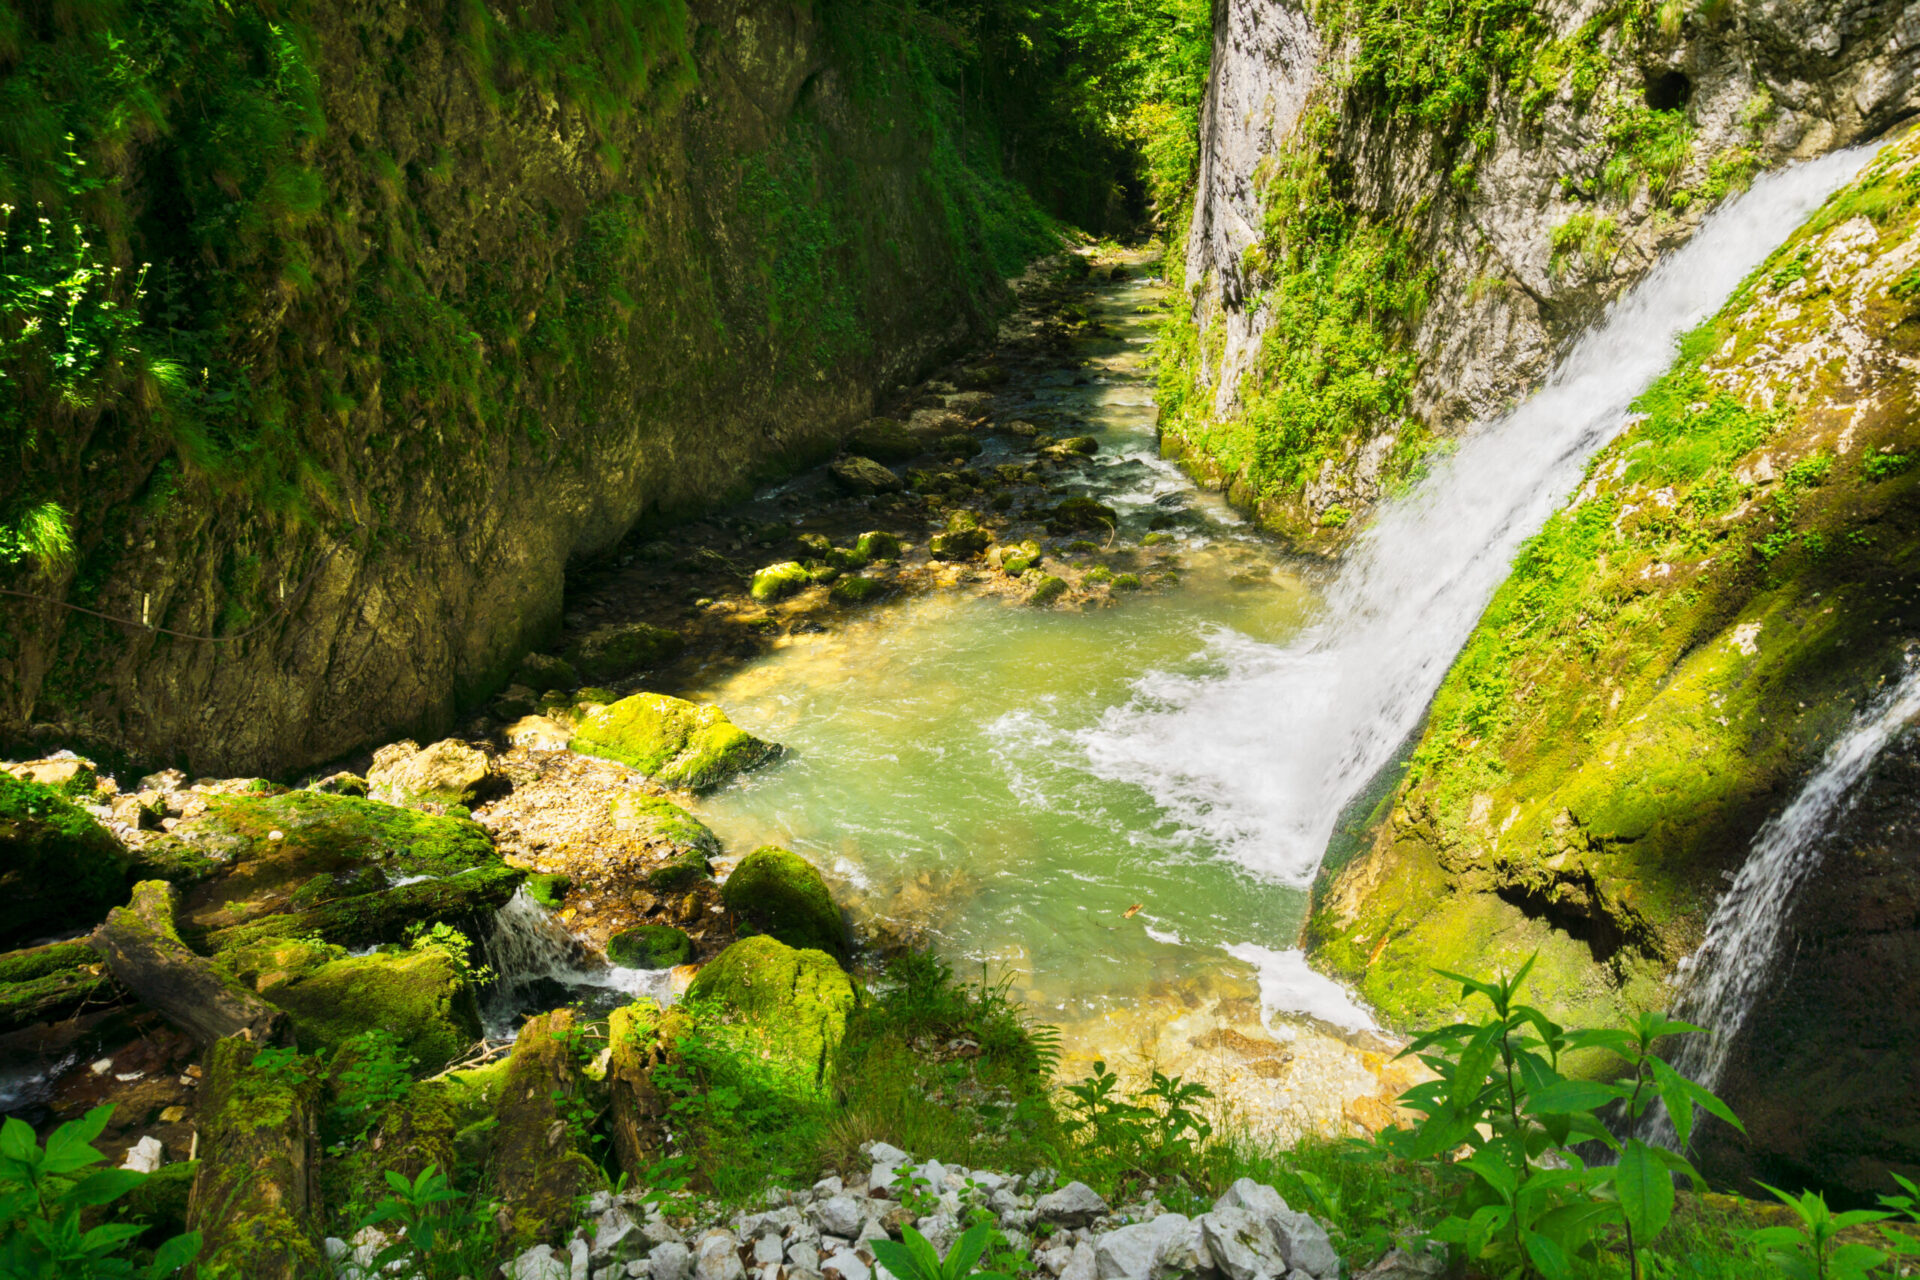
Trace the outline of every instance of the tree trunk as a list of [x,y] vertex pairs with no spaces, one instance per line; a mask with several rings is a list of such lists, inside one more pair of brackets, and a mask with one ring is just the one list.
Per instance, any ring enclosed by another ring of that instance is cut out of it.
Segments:
[[314,1227],[320,1206],[314,1164],[318,1079],[294,1064],[265,1070],[255,1063],[260,1046],[238,1036],[214,1043],[207,1056],[199,1110],[200,1160],[189,1200],[188,1227],[204,1234],[198,1274],[239,1276],[249,1280],[298,1280],[325,1272]]
[[650,1002],[644,1001],[613,1011],[609,1023],[610,1057],[606,1077],[610,1098],[610,1118],[615,1154],[622,1169],[637,1183],[663,1156],[667,1099],[652,1079],[652,1071],[673,1056],[675,1042],[685,1027],[685,1016],[674,1010],[663,1012]]
[[308,910],[277,914],[205,934],[203,950],[213,953],[260,939],[317,936],[338,946],[359,947],[406,940],[409,926],[422,922],[445,921],[452,923],[489,916],[510,898],[526,873],[501,863],[437,880],[424,881],[334,901]]
[[258,1044],[290,1044],[292,1025],[284,1013],[218,972],[209,960],[193,952],[181,940],[175,925],[176,889],[165,881],[145,881],[136,886],[130,906],[114,909],[90,939],[116,978],[139,999],[208,1046],[232,1035],[245,1035]]

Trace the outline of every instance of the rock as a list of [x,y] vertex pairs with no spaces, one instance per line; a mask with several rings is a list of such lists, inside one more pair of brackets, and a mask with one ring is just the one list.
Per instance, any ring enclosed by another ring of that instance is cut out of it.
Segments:
[[1447,1267],[1444,1259],[1430,1254],[1418,1255],[1396,1248],[1386,1253],[1369,1268],[1355,1276],[1353,1280],[1434,1280],[1445,1273]]
[[1082,1182],[1074,1181],[1055,1191],[1041,1197],[1035,1204],[1035,1211],[1040,1220],[1064,1228],[1087,1227],[1095,1218],[1108,1213],[1108,1204],[1091,1188]]
[[892,419],[874,418],[864,423],[848,437],[847,448],[850,452],[885,463],[906,461],[925,451],[926,443],[924,436],[911,430],[904,424]]
[[936,1251],[944,1256],[959,1233],[961,1227],[952,1213],[940,1213],[921,1217],[915,1224],[915,1229],[931,1243]]
[[571,737],[571,732],[555,720],[543,715],[526,715],[512,722],[505,731],[505,738],[511,746],[531,751],[551,751],[565,749]]
[[842,1193],[830,1196],[810,1207],[810,1215],[814,1223],[825,1233],[851,1239],[858,1233],[866,1220],[867,1206],[861,1198]]
[[407,808],[420,804],[469,805],[489,772],[489,761],[482,751],[450,738],[422,748],[407,740],[377,750],[367,776],[369,798]]
[[511,677],[511,682],[534,690],[574,688],[581,683],[579,675],[571,663],[558,656],[529,652],[517,665]]
[[762,1267],[781,1264],[785,1256],[783,1240],[778,1233],[770,1231],[757,1237],[754,1242],[753,1259],[755,1267]]
[[1262,1222],[1267,1222],[1281,1214],[1289,1212],[1289,1207],[1275,1189],[1244,1177],[1235,1182],[1218,1198],[1213,1206],[1215,1210],[1235,1208],[1244,1210]]
[[643,670],[662,666],[677,657],[685,648],[685,640],[675,631],[645,623],[634,622],[600,627],[587,633],[567,649],[565,667],[569,663],[579,674],[579,678],[550,680],[535,687],[552,688],[572,688],[583,679],[590,682],[617,680]]
[[164,1145],[161,1140],[151,1135],[141,1137],[126,1153],[121,1168],[144,1174],[151,1174],[160,1168],[164,1162]]
[[842,1249],[836,1251],[822,1263],[821,1271],[829,1280],[868,1280],[872,1272],[852,1249]]
[[1076,496],[1065,499],[1046,514],[1046,521],[1049,531],[1056,534],[1075,532],[1107,532],[1117,527],[1118,516],[1115,510],[1089,497]]
[[741,933],[762,932],[796,948],[821,950],[842,957],[847,949],[847,928],[820,873],[808,861],[785,849],[767,845],[745,856],[722,886],[722,901],[734,915]]
[[589,1280],[590,1264],[590,1252],[586,1241],[578,1237],[569,1242],[570,1268],[570,1280]]
[[739,1242],[732,1232],[715,1229],[705,1234],[699,1239],[694,1252],[694,1280],[744,1280],[745,1269],[738,1255]]
[[829,1176],[819,1180],[813,1185],[812,1190],[816,1197],[823,1198],[838,1196],[845,1190],[843,1180],[837,1176]]
[[649,1218],[642,1229],[643,1237],[652,1245],[656,1247],[667,1244],[683,1245],[686,1241],[683,1233],[664,1218]]
[[646,1274],[653,1280],[690,1280],[694,1269],[694,1261],[691,1253],[684,1244],[677,1241],[664,1241],[654,1245],[646,1260]]
[[1304,1212],[1284,1211],[1269,1222],[1269,1228],[1283,1258],[1290,1267],[1317,1277],[1336,1277],[1339,1269],[1339,1258],[1324,1227]]
[[786,1258],[792,1266],[811,1271],[818,1271],[821,1261],[819,1250],[815,1244],[805,1241],[793,1241],[786,1246]]
[[884,531],[869,531],[860,535],[855,545],[855,553],[866,563],[897,560],[900,556],[902,549],[900,541],[895,535]]
[[609,802],[608,814],[616,831],[635,833],[650,843],[662,842],[672,845],[678,853],[693,852],[706,857],[719,856],[722,846],[715,834],[685,809],[662,797],[648,795],[637,791],[622,791]]
[[765,935],[737,941],[699,971],[688,991],[688,999],[711,999],[726,1007],[756,1033],[765,1050],[817,1075],[824,1071],[827,1056],[843,1037],[847,1018],[855,1002],[851,982],[832,957],[818,950],[797,950]]
[[1099,444],[1095,437],[1083,435],[1063,438],[1050,448],[1065,455],[1092,456],[1098,452]]
[[670,968],[689,962],[692,949],[691,940],[685,932],[672,926],[648,924],[615,933],[607,940],[606,953],[609,961],[619,967],[654,970]]
[[706,791],[778,754],[778,746],[760,740],[735,727],[719,707],[703,706],[659,694],[641,693],[588,712],[570,745],[572,750],[625,763],[664,785]]
[[956,432],[943,435],[934,441],[932,451],[944,458],[970,458],[981,452],[983,447],[980,441],[968,432]]
[[963,509],[954,511],[950,516],[946,530],[933,536],[929,543],[929,554],[935,559],[945,561],[962,561],[983,553],[992,542],[991,534],[980,527],[975,516]]
[[111,908],[127,901],[128,887],[123,870],[130,859],[118,840],[102,825],[55,788],[0,772],[0,948],[16,946],[38,937],[96,923]]
[[903,482],[887,467],[872,459],[854,454],[850,454],[835,460],[829,467],[829,473],[837,484],[854,495],[868,495],[898,491],[904,487]]
[[526,891],[536,904],[548,911],[559,910],[571,885],[571,878],[563,873],[539,873],[527,877],[525,883]]
[[1096,1246],[1096,1268],[1098,1280],[1150,1280],[1160,1254],[1161,1240],[1152,1223],[1138,1223],[1110,1231],[1099,1237]]
[[322,778],[312,783],[307,789],[324,794],[335,794],[363,798],[367,795],[368,785],[364,777],[345,771],[340,771]]
[[639,1253],[644,1242],[639,1226],[623,1208],[611,1207],[602,1211],[595,1220],[592,1249],[592,1260],[597,1264],[616,1259],[623,1262],[632,1255]]
[[1288,1271],[1287,1266],[1266,1226],[1242,1208],[1223,1208],[1202,1216],[1197,1221],[1208,1258],[1213,1266],[1231,1280],[1270,1280]]
[[1066,594],[1069,589],[1065,581],[1055,575],[1045,575],[1036,582],[1027,597],[1027,603],[1042,607],[1050,605]]
[[836,581],[830,589],[829,597],[835,604],[848,605],[867,603],[889,593],[888,584],[882,579],[865,576],[849,576]]
[[1039,1251],[1034,1256],[1034,1260],[1041,1269],[1057,1277],[1064,1271],[1073,1258],[1074,1250],[1070,1245],[1054,1245]]
[[811,578],[805,566],[795,561],[785,561],[768,566],[755,572],[750,583],[750,595],[756,601],[771,603],[795,594],[811,584]]
[[1059,1274],[1059,1280],[1098,1280],[1098,1269],[1096,1249],[1093,1245],[1083,1240],[1074,1245],[1070,1256]]
[[874,1166],[887,1165],[897,1165],[905,1162],[910,1158],[906,1152],[890,1144],[883,1142],[875,1142],[869,1150],[868,1155]]
[[538,1244],[528,1249],[503,1266],[502,1273],[509,1280],[571,1280],[570,1258],[556,1257],[550,1245]]

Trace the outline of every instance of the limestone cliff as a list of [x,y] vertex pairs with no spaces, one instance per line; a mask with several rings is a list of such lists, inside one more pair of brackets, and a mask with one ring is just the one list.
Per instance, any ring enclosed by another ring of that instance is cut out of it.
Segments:
[[[0,18],[0,86],[9,123],[0,141],[0,202],[48,215],[43,234],[17,213],[0,243],[0,278],[33,287],[32,235],[80,266],[74,310],[36,319],[24,291],[0,340],[5,467],[0,612],[0,731],[120,745],[205,770],[283,771],[387,737],[436,735],[558,624],[563,566],[616,541],[637,521],[688,511],[827,449],[888,388],[990,323],[1020,262],[1050,244],[1046,223],[1013,188],[960,162],[949,134],[949,104],[899,23],[858,0],[616,0],[489,7],[463,0],[217,6],[137,0],[79,7],[9,2]],[[71,549],[57,535],[22,554],[35,512],[71,512]]]
[[1335,547],[1366,506],[1405,476],[1434,441],[1513,402],[1538,384],[1565,343],[1757,170],[1876,135],[1920,107],[1920,11],[1892,0],[1737,0],[1709,5],[1581,0],[1378,5],[1370,0],[1220,0],[1198,179],[1180,267],[1192,307],[1173,339],[1162,388],[1164,447],[1267,524],[1313,549]]

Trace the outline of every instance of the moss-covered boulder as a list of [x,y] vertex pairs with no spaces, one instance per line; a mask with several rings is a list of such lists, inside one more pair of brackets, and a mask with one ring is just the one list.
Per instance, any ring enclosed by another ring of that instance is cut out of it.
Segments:
[[899,491],[904,487],[903,481],[886,466],[875,460],[855,454],[849,454],[834,461],[829,467],[829,473],[839,486],[854,495],[869,495]]
[[888,585],[883,579],[857,575],[838,580],[830,590],[829,597],[834,603],[848,606],[868,603],[887,594]]
[[356,1036],[373,1029],[391,1032],[423,1073],[436,1071],[465,1052],[481,1035],[478,1005],[463,962],[438,944],[386,948],[367,955],[351,955],[343,948],[307,939],[276,939],[257,942],[223,951],[215,962],[220,969],[289,1015],[299,1047],[306,1052],[332,1053]]
[[844,1037],[847,1019],[856,1002],[851,981],[832,956],[822,951],[795,949],[769,935],[738,940],[700,970],[686,995],[690,1005],[716,1008],[763,1052],[819,1079],[831,1054]]
[[108,830],[54,787],[26,781],[0,771],[0,947],[12,946],[35,937],[97,922],[111,908],[127,901],[126,852]]
[[929,553],[934,559],[946,561],[962,561],[983,553],[992,542],[991,534],[980,526],[976,517],[970,511],[955,510],[950,516],[945,530],[933,536],[929,543]]
[[549,911],[555,911],[560,908],[571,885],[571,878],[563,873],[536,873],[528,876],[523,884],[528,894],[538,905]]
[[584,1149],[590,1137],[580,1113],[586,1089],[572,1011],[561,1009],[529,1019],[520,1029],[496,1096],[497,1127],[491,1139],[490,1174],[502,1206],[500,1220],[508,1247],[517,1250],[552,1236],[558,1228],[577,1219],[579,1198],[605,1186],[602,1172]]
[[745,856],[722,886],[722,900],[735,917],[737,929],[771,935],[793,947],[818,949],[840,957],[847,951],[847,930],[824,879],[813,865],[789,850],[767,845]]
[[775,602],[797,593],[811,584],[811,578],[806,567],[797,561],[785,561],[768,566],[755,572],[750,585],[750,594],[753,599],[765,603]]
[[720,708],[644,692],[589,712],[582,720],[570,745],[571,750],[618,761],[634,768],[663,785],[698,791],[712,789],[741,771],[757,766],[780,752],[778,746],[756,738],[733,725]]
[[466,743],[448,738],[421,749],[412,740],[391,744],[376,751],[366,778],[368,797],[375,801],[405,807],[427,804],[447,806],[471,804],[490,771],[487,754]]
[[901,554],[901,543],[898,537],[885,531],[868,531],[860,535],[855,545],[855,552],[867,563],[896,560]]
[[1041,607],[1050,606],[1066,594],[1069,589],[1068,584],[1062,579],[1053,575],[1043,575],[1034,584],[1027,597],[1027,603]]
[[616,796],[609,802],[609,815],[616,831],[637,833],[649,841],[662,841],[673,845],[678,850],[693,850],[710,857],[721,853],[721,843],[713,832],[685,809],[664,798],[629,790]]
[[204,814],[181,825],[175,833],[225,866],[223,875],[190,891],[183,906],[183,924],[192,931],[229,928],[284,909],[309,910],[335,900],[366,895],[383,885],[423,877],[441,880],[501,865],[487,831],[469,819],[432,815],[374,801],[296,790],[275,797],[213,796]]
[[687,963],[692,953],[691,940],[685,932],[671,925],[640,925],[614,934],[608,940],[606,952],[609,962],[626,968],[663,969]]
[[[684,638],[672,630],[644,623],[636,622],[600,627],[586,634],[566,650],[566,660],[582,679],[589,681],[618,679],[642,670],[661,666],[677,657],[685,648]],[[569,680],[550,682],[572,684]]]
[[1057,535],[1075,532],[1108,532],[1118,525],[1118,514],[1114,509],[1090,497],[1076,496],[1064,500],[1047,513],[1046,521],[1049,531]]

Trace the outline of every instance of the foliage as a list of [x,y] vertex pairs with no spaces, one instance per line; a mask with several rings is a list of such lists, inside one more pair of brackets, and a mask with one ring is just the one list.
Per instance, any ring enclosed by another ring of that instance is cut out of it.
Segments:
[[[1083,1081],[1065,1086],[1067,1118],[1062,1123],[1063,1132],[1081,1141],[1085,1155],[1116,1164],[1128,1175],[1148,1176],[1167,1173],[1186,1165],[1213,1134],[1213,1127],[1198,1107],[1214,1096],[1205,1086],[1152,1070],[1148,1086],[1125,1097],[1120,1093],[1118,1078],[1103,1061],[1095,1061],[1092,1074]],[[1113,1180],[1111,1170],[1102,1182]]]
[[83,1220],[89,1211],[112,1204],[139,1186],[147,1175],[124,1169],[95,1169],[106,1158],[91,1145],[108,1124],[113,1108],[105,1105],[56,1128],[42,1147],[31,1126],[17,1117],[8,1117],[0,1130],[0,1273],[12,1280],[108,1280],[111,1276],[158,1280],[176,1274],[196,1257],[201,1243],[197,1232],[167,1239],[142,1266],[126,1255],[145,1227],[135,1222],[110,1222],[88,1227]]
[[[1455,1247],[1468,1261],[1494,1274],[1573,1277],[1577,1259],[1594,1255],[1607,1228],[1620,1228],[1631,1275],[1639,1280],[1646,1251],[1673,1218],[1675,1174],[1705,1188],[1685,1156],[1697,1106],[1738,1128],[1738,1122],[1720,1100],[1670,1067],[1652,1051],[1656,1039],[1700,1029],[1645,1013],[1629,1027],[1569,1031],[1517,998],[1533,961],[1511,976],[1489,982],[1445,974],[1492,1006],[1493,1018],[1480,1024],[1454,1024],[1418,1037],[1402,1055],[1418,1055],[1438,1077],[1403,1094],[1400,1104],[1422,1115],[1415,1125],[1384,1131],[1381,1142],[1404,1158],[1441,1161],[1458,1182],[1458,1191],[1431,1235]],[[1612,1083],[1569,1078],[1561,1072],[1565,1053],[1598,1049],[1625,1062],[1627,1075]],[[1599,1118],[1601,1109],[1618,1107],[1618,1127],[1630,1133],[1662,1105],[1676,1132],[1675,1151],[1634,1136],[1622,1139]],[[1612,1162],[1589,1164],[1575,1149],[1581,1143],[1600,1143],[1612,1153]]]
[[963,1280],[971,1275],[990,1280],[1009,1280],[1006,1276],[991,1270],[974,1270],[996,1234],[995,1228],[986,1222],[969,1228],[954,1241],[943,1259],[923,1235],[910,1226],[903,1229],[903,1242],[877,1239],[872,1242],[876,1260],[899,1280]]
[[358,1226],[385,1229],[391,1241],[376,1254],[368,1271],[392,1269],[415,1280],[453,1280],[457,1277],[482,1275],[491,1267],[496,1251],[493,1216],[486,1205],[456,1189],[448,1175],[430,1163],[413,1180],[388,1169],[382,1176],[391,1194],[379,1202]]
[[[359,1145],[378,1126],[390,1106],[407,1094],[415,1061],[404,1053],[400,1038],[388,1029],[371,1029],[349,1040],[335,1054],[334,1102],[327,1115],[328,1154],[338,1157]],[[256,1056],[256,1067],[268,1051]]]

